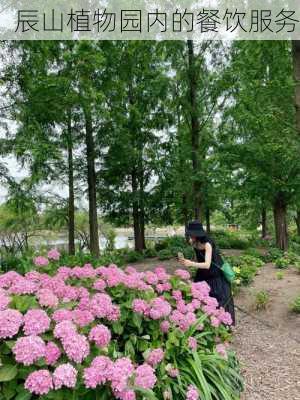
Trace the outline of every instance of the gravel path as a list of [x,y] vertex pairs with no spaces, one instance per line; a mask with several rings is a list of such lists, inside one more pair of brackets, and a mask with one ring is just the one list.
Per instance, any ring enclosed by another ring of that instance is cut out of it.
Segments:
[[234,346],[236,350],[242,366],[242,371],[245,381],[245,391],[240,400],[300,400],[300,346],[299,342],[291,338],[287,331],[280,334],[277,330],[266,326],[260,322],[245,314],[237,312],[238,325],[235,331]]

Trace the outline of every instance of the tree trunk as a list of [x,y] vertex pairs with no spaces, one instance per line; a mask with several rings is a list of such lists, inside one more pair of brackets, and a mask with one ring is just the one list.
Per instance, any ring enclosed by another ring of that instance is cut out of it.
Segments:
[[267,213],[266,208],[263,207],[262,210],[261,219],[262,217],[262,239],[266,238],[267,236]]
[[189,213],[187,201],[187,197],[188,197],[186,193],[183,193],[182,196],[182,210],[184,221],[185,228],[188,224],[189,220]]
[[192,40],[187,40],[188,50],[188,62],[189,66],[188,70],[189,86],[189,97],[190,107],[191,127],[192,163],[193,171],[193,189],[194,213],[195,219],[201,220],[203,216],[202,207],[201,185],[201,181],[198,177],[200,172],[199,151],[200,141],[200,129],[197,106],[197,83],[198,79],[195,63],[194,44]]
[[295,99],[296,119],[296,127],[299,137],[300,135],[300,41],[292,41],[292,47],[293,59],[294,69],[295,91]]
[[209,235],[211,231],[210,220],[210,210],[207,206],[206,211],[206,230]]
[[67,139],[68,163],[68,189],[69,193],[68,202],[68,247],[69,255],[75,255],[75,215],[74,192],[74,177],[73,154],[73,142],[72,137],[71,118],[69,114],[68,118]]
[[280,192],[276,197],[273,205],[274,219],[276,238],[276,246],[280,249],[284,251],[288,250],[288,239],[287,222],[286,218],[287,214],[287,204],[283,196]]
[[145,194],[144,189],[144,173],[142,165],[140,165],[139,178],[139,192],[140,210],[139,212],[141,237],[142,245],[142,249],[146,249],[145,234],[145,209],[144,198]]
[[134,230],[135,250],[138,251],[142,251],[145,247],[144,225],[142,220],[141,217],[139,206],[139,200],[138,183],[136,171],[134,171],[136,170],[132,171],[132,189],[133,201],[132,205],[133,209],[133,220]]
[[87,168],[88,191],[89,211],[89,217],[90,239],[90,248],[91,254],[97,257],[99,256],[99,238],[98,227],[97,212],[96,189],[96,184],[95,161],[95,147],[94,143],[92,123],[91,112],[89,106],[84,108],[85,119],[86,135],[86,146]]
[[300,236],[300,210],[298,209],[296,214],[295,221],[297,228],[297,235]]

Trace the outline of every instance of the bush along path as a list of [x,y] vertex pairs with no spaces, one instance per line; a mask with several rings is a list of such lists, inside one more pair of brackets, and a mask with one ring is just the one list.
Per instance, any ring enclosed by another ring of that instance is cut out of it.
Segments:
[[[237,315],[237,325],[234,329],[234,333],[232,345],[242,366],[242,373],[245,383],[245,389],[240,400],[300,400],[300,382],[299,378],[300,362],[300,266],[298,257],[292,253],[283,255],[272,250],[268,252],[264,251],[259,257],[230,250],[223,252],[237,269],[237,281],[234,286]],[[161,262],[171,274],[178,266],[175,259]],[[150,269],[157,263],[149,261],[135,266],[140,269]],[[265,263],[260,260],[273,261]]]
[[235,353],[229,348],[231,316],[222,309],[218,309],[216,301],[209,296],[209,287],[204,283],[192,283],[188,271],[177,270],[171,275],[162,266],[142,273],[131,267],[121,270],[115,265],[94,268],[90,263],[83,266],[60,266],[59,253],[54,250],[43,256],[36,257],[31,271],[23,275],[13,271],[0,275],[0,400],[24,400],[35,399],[39,396],[48,400],[83,399],[160,400],[238,400],[243,386]]

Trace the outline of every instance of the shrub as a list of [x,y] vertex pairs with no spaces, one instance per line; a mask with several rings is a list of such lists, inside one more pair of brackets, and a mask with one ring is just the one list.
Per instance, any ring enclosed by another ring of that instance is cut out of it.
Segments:
[[169,259],[173,257],[173,255],[170,250],[171,249],[163,249],[158,252],[158,256],[159,260],[165,260]]
[[245,254],[244,252],[245,255],[253,257],[258,259],[263,260],[263,255],[255,248],[248,248],[250,249],[246,249]]
[[157,253],[155,249],[156,248],[150,247],[146,249],[146,251],[145,249],[143,253],[146,258],[153,258],[157,256]]
[[290,264],[289,259],[285,257],[281,257],[281,258],[276,259],[275,264],[276,268],[281,269],[286,269],[288,268]]
[[[23,276],[15,272],[9,272],[0,276],[1,297],[0,330],[1,345],[0,392],[6,398],[30,399],[30,394],[48,399],[83,398],[89,400],[96,397],[104,400],[132,398],[164,400],[167,390],[173,399],[183,400],[187,398],[187,392],[192,390],[208,399],[216,398],[220,400],[237,399],[242,388],[238,362],[234,353],[228,350],[230,315],[217,307],[217,303],[209,296],[209,286],[205,283],[193,283],[180,273],[170,276],[162,267],[140,275],[132,266],[123,271],[114,265],[96,268],[87,263],[82,267],[59,267],[55,276],[45,275],[43,266]],[[182,307],[188,305],[190,309],[186,314]],[[181,302],[175,300],[174,293],[181,298]]]
[[261,268],[264,264],[264,262],[259,258],[253,256],[247,255],[243,255],[245,256],[240,256],[239,261],[241,265],[249,265],[254,266],[257,268]]
[[255,297],[255,306],[256,310],[260,311],[261,310],[265,310],[270,300],[270,298],[268,292],[264,290],[262,290],[258,292]]
[[292,311],[296,313],[300,313],[300,296],[299,296],[292,302],[291,307],[291,311]]
[[282,280],[284,277],[284,276],[283,272],[279,271],[281,272],[277,272],[276,275],[276,276],[278,280]]
[[219,248],[228,249],[239,249],[243,250],[247,249],[250,245],[249,241],[247,239],[243,238],[237,233],[221,231],[213,232],[212,236],[216,243]]
[[294,265],[300,262],[300,256],[296,253],[292,251],[289,251],[284,254],[284,258],[288,261],[289,265]]
[[143,260],[144,256],[142,252],[135,251],[133,250],[129,250],[125,256],[125,262],[127,263],[131,263]]
[[268,251],[266,255],[263,258],[266,263],[273,262],[275,262],[277,259],[282,257],[284,253],[280,249],[271,247]]
[[233,285],[234,293],[238,293],[238,286],[242,285],[245,286],[249,285],[253,280],[256,274],[257,274],[258,268],[262,267],[264,264],[262,260],[252,256],[246,255],[237,257],[233,256],[229,257],[226,257],[226,261],[227,259],[233,267],[236,274],[236,278]]

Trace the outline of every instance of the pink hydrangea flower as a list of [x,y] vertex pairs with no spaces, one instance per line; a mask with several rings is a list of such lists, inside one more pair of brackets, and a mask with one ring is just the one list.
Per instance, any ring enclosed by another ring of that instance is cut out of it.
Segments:
[[141,364],[135,371],[135,385],[140,387],[144,389],[153,389],[157,380],[155,375],[154,370],[150,365],[146,364]]
[[106,347],[110,343],[111,337],[111,333],[109,329],[104,325],[98,325],[94,327],[90,331],[89,335],[89,339],[90,341],[94,341],[99,347]]
[[17,310],[9,309],[5,309],[7,310],[0,311],[0,339],[11,338],[17,334],[23,322],[23,317],[21,313]]
[[32,393],[36,395],[44,395],[48,393],[49,391],[53,389],[53,383],[51,375],[49,371],[47,370],[39,370],[33,372],[29,374],[25,382],[25,388]]
[[175,275],[179,277],[183,280],[189,280],[191,277],[190,273],[187,271],[182,269],[178,269],[175,271]]
[[46,346],[45,354],[45,358],[47,365],[54,365],[60,357],[61,356],[61,352],[58,346],[53,342],[48,342]]
[[23,277],[19,277],[14,281],[9,290],[9,293],[14,294],[21,295],[30,294],[34,294],[37,290],[39,286],[39,284]]
[[219,344],[216,346],[216,350],[223,358],[227,359],[227,357],[228,357],[226,348],[223,344]]
[[28,310],[26,314],[24,316],[24,324],[23,328],[25,335],[37,335],[41,334],[45,332],[49,329],[50,325],[50,319],[45,311],[36,309],[31,309],[33,310]]
[[60,252],[56,249],[52,249],[48,252],[47,257],[48,255],[48,259],[52,260],[57,261],[60,259]]
[[119,392],[115,390],[113,390],[113,395],[114,393],[115,398],[122,400],[136,400],[136,395],[134,391],[130,389],[128,389],[121,392]]
[[52,318],[55,322],[59,323],[63,321],[72,321],[73,317],[73,312],[70,310],[64,309],[61,309],[57,310],[53,313]]
[[194,351],[196,350],[198,345],[197,344],[197,340],[193,337],[192,336],[188,338],[188,345],[190,349]]
[[186,395],[186,400],[198,400],[199,398],[199,393],[196,387],[192,385],[189,385]]
[[2,291],[0,291],[0,311],[1,311],[5,310],[8,306],[11,300],[10,298],[4,290]]
[[72,313],[73,317],[72,320],[73,318],[74,323],[75,323],[81,327],[87,326],[88,325],[92,322],[94,321],[94,317],[92,313],[90,311],[86,310],[75,309]]
[[160,325],[160,329],[163,333],[167,333],[168,332],[170,328],[170,324],[169,322],[165,320],[166,321],[162,321]]
[[65,337],[62,341],[63,347],[69,359],[77,363],[80,363],[89,355],[90,349],[89,343],[84,335],[83,335],[76,334]]
[[145,276],[145,278],[146,282],[150,284],[150,285],[154,285],[158,284],[159,280],[157,276],[154,272],[150,271],[146,271]]
[[110,313],[112,308],[112,301],[109,295],[108,294],[100,293],[96,293],[91,300],[90,307],[91,305],[91,312],[98,318],[103,318],[107,317]]
[[221,323],[219,319],[213,316],[211,318],[211,325],[214,327],[219,327]]
[[36,336],[27,336],[18,338],[12,350],[15,356],[17,362],[21,363],[27,366],[32,364],[41,358],[45,356],[46,352],[46,347],[44,341],[40,337]]
[[58,305],[58,298],[51,290],[47,289],[40,289],[37,293],[36,295],[38,299],[39,303],[42,307],[56,308]]
[[108,357],[104,356],[97,356],[92,362],[90,368],[85,368],[83,374],[85,385],[88,388],[96,388],[97,385],[101,385],[105,383],[111,376],[111,372],[113,367],[113,363]]
[[55,326],[54,331],[54,337],[59,339],[64,340],[68,338],[68,337],[72,337],[77,334],[76,326],[70,321],[66,320],[61,322],[60,322]]
[[145,315],[148,315],[150,308],[150,307],[146,301],[141,299],[134,299],[132,303],[132,307],[134,312]]
[[53,379],[54,385],[56,390],[62,388],[60,387],[64,386],[68,388],[74,388],[76,385],[77,375],[77,371],[70,363],[66,363],[58,366],[55,370],[53,374]]
[[94,282],[93,287],[94,289],[102,292],[106,288],[106,284],[104,280],[100,278]]
[[158,293],[162,293],[170,291],[172,289],[172,285],[168,282],[163,282],[165,283],[160,283],[156,285],[156,290]]
[[154,367],[155,366],[163,360],[164,356],[164,351],[160,348],[156,349],[155,349],[151,351],[150,351],[146,358],[146,362],[149,364]]
[[0,276],[0,288],[9,288],[14,281],[22,277],[21,275],[14,271],[10,271],[6,273],[1,275]]
[[49,260],[45,257],[43,256],[38,256],[34,258],[34,263],[35,265],[40,267],[47,266],[49,264]]
[[170,320],[180,328],[183,332],[187,331],[189,327],[195,323],[197,319],[195,313],[188,312],[187,314],[183,314],[178,311],[179,310],[174,310],[171,315],[170,318]]
[[172,297],[177,301],[182,300],[182,292],[179,290],[173,290],[172,293]]
[[164,298],[160,297],[153,299],[150,304],[150,309],[149,314],[151,318],[155,320],[167,317],[171,312],[172,309],[170,304]]
[[128,380],[131,375],[132,375],[134,371],[134,367],[131,360],[127,357],[123,357],[115,361],[112,368],[110,372],[109,380],[111,381],[112,388],[117,391],[120,392],[124,391],[127,387]]
[[108,321],[118,321],[121,315],[120,307],[117,305],[112,305],[111,310],[110,308],[109,312],[106,317]]
[[178,369],[173,367],[170,365],[167,369],[166,367],[169,376],[173,378],[175,378],[179,375],[179,371]]

